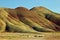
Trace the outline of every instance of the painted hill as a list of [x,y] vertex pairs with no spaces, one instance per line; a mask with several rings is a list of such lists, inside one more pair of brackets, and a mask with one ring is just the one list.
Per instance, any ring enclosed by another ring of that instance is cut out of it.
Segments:
[[27,32],[32,33],[47,32],[51,32],[60,31],[60,14],[56,14],[56,13],[51,11],[46,8],[42,7],[35,7],[30,10],[26,9],[28,8],[20,7],[18,7],[14,9],[8,8],[0,8],[0,31],[3,32],[7,31],[8,32],[25,32],[23,33]]
[[54,25],[58,25],[57,29],[58,27],[59,29],[60,21],[60,14],[54,12],[46,8],[41,6],[42,7],[35,7],[29,10],[36,12],[34,13],[36,13],[40,16],[45,17],[43,18],[50,20],[48,21],[53,22]]

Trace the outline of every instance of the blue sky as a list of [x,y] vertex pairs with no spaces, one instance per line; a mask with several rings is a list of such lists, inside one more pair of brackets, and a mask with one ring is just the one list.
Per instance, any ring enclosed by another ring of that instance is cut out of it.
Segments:
[[25,7],[30,9],[30,8],[38,6],[43,6],[55,12],[56,12],[60,13],[60,0],[0,0],[0,7],[3,7],[14,8],[21,6]]

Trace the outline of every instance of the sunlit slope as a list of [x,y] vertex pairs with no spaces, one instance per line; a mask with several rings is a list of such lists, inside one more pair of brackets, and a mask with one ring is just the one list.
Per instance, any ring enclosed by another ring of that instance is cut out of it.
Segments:
[[[17,19],[16,17],[14,18],[15,15],[13,16],[11,14],[13,14],[13,12],[10,9],[6,9],[6,10],[5,9],[0,10],[3,12],[0,13],[1,15],[0,18],[4,20],[6,25],[5,27],[7,31],[11,31],[11,32],[38,32],[34,30],[30,27]],[[12,13],[10,14],[11,11]],[[6,10],[8,10],[7,12]],[[3,26],[1,25],[1,27]],[[9,11],[10,10],[10,12]]]
[[4,21],[0,19],[0,32],[5,32],[5,29],[6,25]]
[[26,33],[26,32],[30,33],[34,33],[45,32],[53,32],[60,31],[60,14],[58,14],[47,9],[48,8],[42,7],[35,7],[30,10],[26,9],[28,8],[22,7],[18,7],[14,9],[10,8],[0,8],[0,32],[17,32],[22,33],[20,32]]
[[[8,14],[6,13],[5,12],[2,7],[1,9],[0,7],[0,32],[5,32],[6,27],[6,23],[4,19],[6,18]],[[2,14],[6,14],[6,17],[2,17],[5,15]]]
[[[29,21],[26,19],[25,18],[27,18],[38,24],[38,25],[40,25],[41,27],[48,28],[48,29],[56,30],[55,27],[53,24],[51,24],[51,22],[47,21],[44,18],[42,18],[43,17],[38,15],[37,13],[28,10],[28,9],[22,7],[19,7],[15,9],[17,10],[17,13],[20,18],[20,20],[25,22],[24,20]],[[22,17],[24,17],[22,18]],[[24,18],[24,19],[23,19]],[[28,23],[28,22],[27,23]]]
[[38,13],[38,14],[44,16],[42,15],[51,14],[57,16],[59,16],[60,18],[60,14],[54,12],[42,6],[38,7],[34,7],[31,9],[29,9]]
[[[50,10],[46,8],[41,6],[41,7],[35,7],[31,9],[30,11],[36,12],[35,13],[37,13],[39,16],[42,16],[42,19],[44,18],[45,22],[48,22],[49,21],[52,22],[51,24],[53,24],[55,26],[56,29],[60,29],[60,28],[59,28],[60,26],[59,25],[60,25],[60,22],[59,22],[60,21],[60,14],[53,12]],[[51,16],[52,15],[52,16]],[[40,17],[41,18],[41,17]],[[49,20],[48,20],[49,19]]]

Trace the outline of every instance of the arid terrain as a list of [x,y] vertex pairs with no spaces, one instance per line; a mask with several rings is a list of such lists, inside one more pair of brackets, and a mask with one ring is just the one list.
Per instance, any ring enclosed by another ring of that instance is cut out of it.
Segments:
[[60,40],[60,33],[59,32],[55,33],[50,33],[46,32],[48,33],[42,32],[44,33],[37,33],[39,34],[35,33],[0,33],[0,40]]
[[18,7],[14,9],[12,8],[0,8],[0,40],[21,40],[19,39],[24,40],[60,40],[60,14],[52,11],[44,7],[40,6],[41,7],[34,7],[30,9],[28,9],[24,7]]

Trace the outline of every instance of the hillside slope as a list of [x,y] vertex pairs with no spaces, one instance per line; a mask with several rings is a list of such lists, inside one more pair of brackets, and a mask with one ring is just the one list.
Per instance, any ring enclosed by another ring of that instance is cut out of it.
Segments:
[[43,7],[35,7],[30,10],[26,9],[28,8],[20,7],[18,7],[14,9],[8,8],[0,8],[0,27],[3,27],[1,28],[0,29],[4,31],[0,31],[3,32],[5,31],[10,32],[25,32],[23,33],[27,32],[32,33],[47,32],[51,32],[60,31],[60,13],[59,15],[54,12],[51,11]]
[[54,25],[57,25],[56,29],[57,28],[59,28],[60,22],[60,14],[54,12],[46,8],[41,6],[42,7],[35,7],[29,10],[35,12],[36,13],[40,16],[44,17],[46,19],[51,22],[53,22]]

